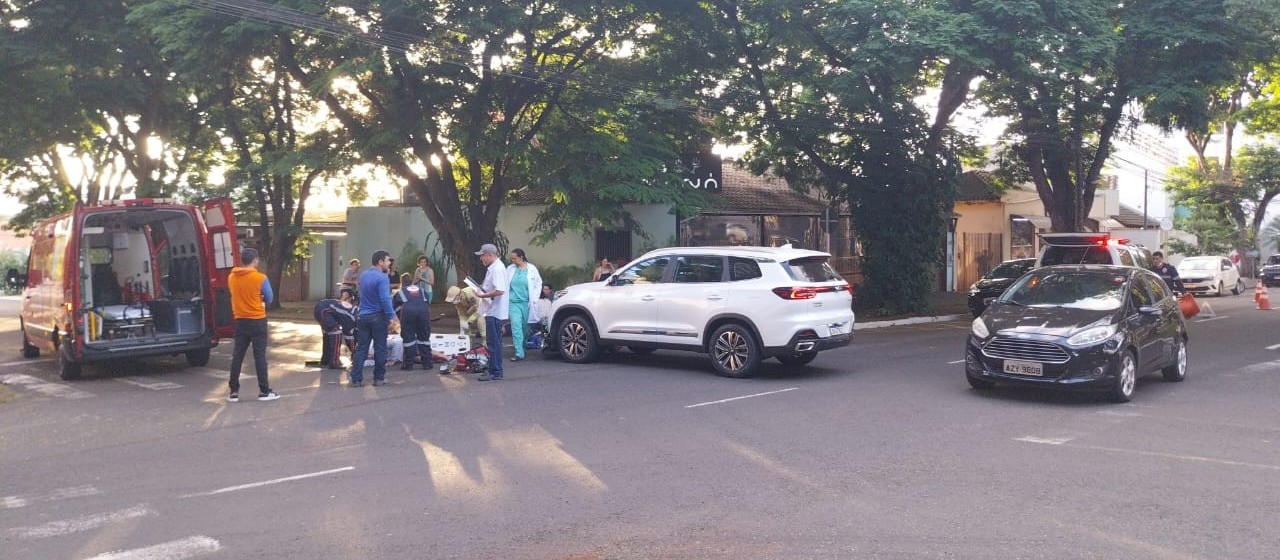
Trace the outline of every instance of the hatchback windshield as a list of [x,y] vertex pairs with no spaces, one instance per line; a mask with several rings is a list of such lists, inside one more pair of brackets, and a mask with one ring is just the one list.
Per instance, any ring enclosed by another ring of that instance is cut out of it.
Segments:
[[1125,279],[1123,275],[1098,271],[1036,271],[1024,277],[1000,297],[998,301],[1008,304],[1043,307],[1060,307],[1093,310],[1110,310],[1119,309],[1123,303]]
[[1202,271],[1209,271],[1216,270],[1220,264],[1220,259],[1200,259],[1188,258],[1179,263],[1178,268],[1185,271],[1193,270]]

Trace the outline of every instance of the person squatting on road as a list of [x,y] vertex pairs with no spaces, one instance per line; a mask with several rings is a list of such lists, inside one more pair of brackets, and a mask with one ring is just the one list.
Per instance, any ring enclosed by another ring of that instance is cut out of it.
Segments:
[[417,356],[421,357],[424,369],[429,369],[431,364],[430,337],[431,333],[430,318],[430,308],[425,294],[417,284],[409,284],[401,289],[397,296],[403,301],[401,308],[401,333],[405,350],[401,370],[412,370]]
[[479,308],[480,301],[472,287],[451,286],[448,290],[444,301],[455,306],[461,332],[471,336],[479,336],[483,342],[485,334],[485,322]]
[[484,244],[476,253],[487,268],[480,292],[475,295],[480,298],[489,300],[485,315],[486,344],[489,354],[489,372],[480,376],[478,381],[499,381],[503,379],[502,349],[502,340],[503,334],[502,323],[509,318],[508,294],[510,287],[507,271],[499,257],[497,247],[492,244]]
[[257,270],[259,258],[256,250],[247,247],[240,254],[242,266],[234,267],[229,275],[228,284],[234,320],[234,342],[229,383],[230,393],[228,401],[238,402],[240,385],[239,380],[243,363],[247,349],[252,343],[255,369],[260,392],[258,400],[269,401],[278,399],[279,395],[271,389],[268,379],[266,348],[269,333],[265,306],[273,301],[273,292],[266,276]]
[[554,286],[548,283],[543,283],[541,289],[541,293],[537,301],[531,305],[536,308],[530,315],[530,332],[544,335],[548,332],[551,307],[554,299]]
[[388,251],[380,250],[372,254],[372,266],[362,273],[359,280],[359,311],[357,315],[357,345],[352,366],[349,371],[349,387],[361,387],[363,383],[363,370],[371,345],[373,349],[373,363],[374,387],[385,383],[387,352],[387,342],[389,326],[395,316],[392,306],[388,274],[390,257]]
[[354,341],[356,322],[352,290],[344,288],[340,292],[340,299],[322,299],[314,306],[313,315],[322,328],[323,337],[321,366],[330,369],[342,369],[341,348],[345,345],[350,353],[356,347]]
[[536,266],[528,262],[524,249],[516,248],[509,255],[512,262],[506,269],[510,280],[509,307],[510,322],[515,354],[512,361],[519,361],[525,358],[525,345],[530,323],[535,323],[539,321],[536,302],[542,290],[542,279]]

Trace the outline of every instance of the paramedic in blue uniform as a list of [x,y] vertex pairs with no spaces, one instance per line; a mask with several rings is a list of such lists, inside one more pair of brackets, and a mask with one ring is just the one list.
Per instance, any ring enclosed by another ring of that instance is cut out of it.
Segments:
[[425,293],[417,284],[409,284],[402,287],[396,297],[402,301],[401,310],[401,334],[404,345],[404,357],[401,370],[412,370],[417,356],[421,356],[424,369],[429,369],[431,365],[430,336],[431,332],[430,321],[430,310]]
[[353,303],[354,291],[344,287],[340,292],[340,299],[324,299],[319,301],[314,308],[313,313],[315,320],[321,325],[323,336],[321,366],[330,369],[342,369],[340,354],[342,346],[346,346],[349,352],[353,352],[355,345],[354,334],[356,323]]

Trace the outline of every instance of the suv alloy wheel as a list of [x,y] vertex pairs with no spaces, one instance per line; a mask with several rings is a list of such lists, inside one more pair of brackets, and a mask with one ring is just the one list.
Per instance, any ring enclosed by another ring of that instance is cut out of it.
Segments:
[[599,345],[594,328],[591,322],[581,315],[573,315],[561,322],[557,339],[561,357],[568,362],[578,364],[587,363],[595,360],[599,353]]
[[729,323],[718,328],[712,336],[710,344],[710,352],[713,366],[718,374],[726,377],[737,378],[744,378],[752,376],[760,364],[760,351],[754,336],[746,327],[736,323]]

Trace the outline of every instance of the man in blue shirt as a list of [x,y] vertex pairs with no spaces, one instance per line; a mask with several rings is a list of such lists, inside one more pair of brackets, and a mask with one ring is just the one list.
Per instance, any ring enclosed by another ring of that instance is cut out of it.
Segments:
[[361,387],[363,383],[363,366],[368,356],[370,344],[373,345],[374,362],[373,371],[374,378],[373,386],[385,384],[388,332],[390,323],[395,317],[390,295],[390,288],[387,273],[390,262],[390,257],[387,251],[379,250],[372,254],[372,266],[361,273],[359,280],[359,309],[357,315],[357,344],[352,366],[349,372],[349,387]]

